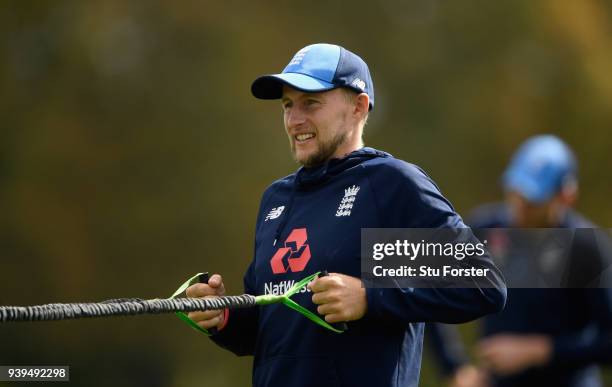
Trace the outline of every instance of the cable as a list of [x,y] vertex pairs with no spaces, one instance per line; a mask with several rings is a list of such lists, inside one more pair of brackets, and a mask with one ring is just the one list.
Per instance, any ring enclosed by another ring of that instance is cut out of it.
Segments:
[[84,318],[166,313],[217,310],[254,307],[256,303],[256,296],[246,295],[228,296],[208,299],[190,298],[158,299],[145,300],[141,299],[118,299],[108,300],[96,303],[58,303],[33,306],[0,306],[0,322],[23,321],[46,321]]
[[322,273],[317,272],[297,282],[284,295],[265,295],[255,296],[247,294],[235,296],[225,296],[213,298],[176,298],[188,287],[199,281],[207,282],[207,273],[198,273],[183,283],[169,299],[148,299],[130,298],[112,299],[100,302],[90,303],[58,303],[30,306],[0,306],[0,323],[24,321],[52,321],[85,318],[149,314],[176,313],[178,317],[193,328],[207,335],[215,334],[215,331],[205,330],[187,316],[186,312],[247,308],[280,303],[300,313],[313,322],[336,333],[341,333],[347,329],[345,325],[331,325],[319,316],[306,308],[298,304],[290,298],[311,281]]

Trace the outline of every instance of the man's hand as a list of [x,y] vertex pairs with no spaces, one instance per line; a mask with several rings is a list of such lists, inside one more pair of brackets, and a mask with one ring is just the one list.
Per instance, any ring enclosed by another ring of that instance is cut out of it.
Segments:
[[514,374],[532,366],[537,366],[546,364],[550,359],[552,348],[552,344],[549,337],[542,335],[512,335],[500,334],[485,339],[480,342],[477,349],[477,354],[485,368],[489,368],[493,372],[500,375]]
[[[214,298],[225,295],[225,290],[221,275],[215,274],[210,277],[208,284],[197,283],[191,286],[186,289],[186,296],[192,298]],[[224,325],[224,314],[222,310],[217,310],[215,311],[193,312],[188,313],[188,317],[197,323],[201,328],[208,329],[215,327],[219,329]]]
[[448,385],[450,387],[489,387],[490,385],[489,381],[485,372],[471,364],[467,364],[458,368],[449,380]]
[[330,273],[330,275],[313,280],[307,287],[315,294],[312,297],[313,303],[319,305],[317,309],[318,313],[325,316],[325,320],[329,323],[333,323],[358,320],[365,315],[367,308],[366,292],[360,279],[342,274],[334,273]]

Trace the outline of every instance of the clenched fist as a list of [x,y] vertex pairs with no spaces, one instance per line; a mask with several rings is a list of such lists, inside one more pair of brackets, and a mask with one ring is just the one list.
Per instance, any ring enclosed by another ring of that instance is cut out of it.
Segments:
[[[210,277],[208,284],[197,283],[191,286],[186,289],[186,296],[192,298],[214,298],[225,295],[225,289],[222,278],[219,274],[215,274]],[[224,325],[224,311],[220,310],[213,310],[215,311],[193,312],[188,313],[188,317],[198,324],[201,328],[208,329],[215,327],[220,330]]]
[[308,287],[314,294],[312,298],[313,303],[319,305],[317,309],[318,313],[325,316],[325,321],[332,323],[357,320],[362,318],[365,314],[367,310],[367,303],[365,290],[360,279],[346,275],[337,273],[331,273],[327,276],[317,278],[310,283]]

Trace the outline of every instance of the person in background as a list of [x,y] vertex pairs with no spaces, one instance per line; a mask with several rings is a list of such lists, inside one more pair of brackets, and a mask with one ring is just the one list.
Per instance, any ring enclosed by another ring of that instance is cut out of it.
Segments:
[[[476,209],[467,222],[472,228],[574,228],[570,251],[568,277],[563,288],[511,288],[512,273],[503,271],[509,284],[507,306],[501,313],[482,318],[481,337],[475,350],[478,366],[466,363],[467,356],[461,351],[447,352],[442,348],[451,343],[457,349],[456,343],[445,341],[445,337],[457,337],[455,327],[443,324],[429,324],[427,328],[435,354],[440,364],[452,375],[450,385],[456,387],[505,386],[544,386],[593,387],[602,386],[597,364],[610,362],[612,358],[612,295],[605,276],[601,275],[610,265],[612,254],[609,241],[594,237],[594,225],[573,209],[578,193],[577,161],[570,148],[558,137],[551,135],[539,135],[529,139],[518,149],[503,176],[505,199],[503,203],[488,204]],[[521,259],[521,251],[506,251],[506,261]]]

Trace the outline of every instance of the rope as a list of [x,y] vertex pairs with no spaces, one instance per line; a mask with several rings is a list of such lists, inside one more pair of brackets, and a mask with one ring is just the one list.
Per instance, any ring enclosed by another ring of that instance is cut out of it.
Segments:
[[122,316],[146,314],[159,314],[166,313],[200,311],[256,307],[256,300],[254,296],[253,295],[229,296],[206,299],[190,298],[156,299],[147,300],[141,299],[118,299],[108,300],[96,303],[59,303],[31,306],[0,306],[0,323],[16,321],[45,321],[114,316]]
[[58,303],[30,306],[0,306],[0,323],[19,321],[45,321],[114,316],[122,316],[146,314],[176,313],[179,318],[196,330],[207,335],[214,333],[200,327],[197,323],[190,319],[185,312],[247,308],[280,303],[300,313],[313,322],[336,333],[342,333],[346,328],[331,325],[314,313],[294,301],[290,298],[321,273],[317,272],[297,282],[284,295],[265,295],[255,296],[247,294],[235,296],[225,296],[214,298],[175,298],[184,292],[186,288],[199,281],[204,273],[198,273],[186,281],[168,299],[150,299],[128,298],[114,299],[93,303]]

